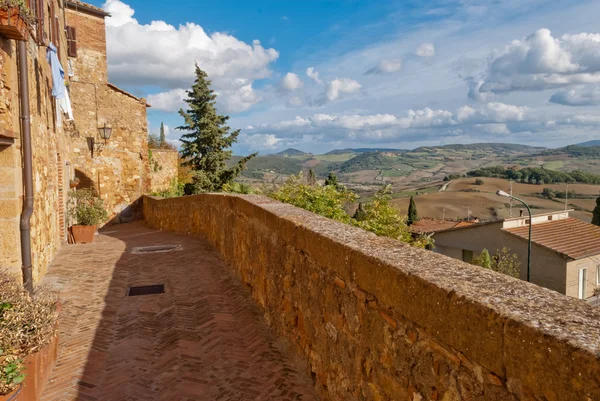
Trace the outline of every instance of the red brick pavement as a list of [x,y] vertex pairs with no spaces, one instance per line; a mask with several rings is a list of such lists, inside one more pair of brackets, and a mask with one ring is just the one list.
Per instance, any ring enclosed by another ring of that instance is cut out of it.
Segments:
[[[201,400],[316,400],[312,385],[301,364],[286,347],[284,341],[273,336],[247,291],[231,274],[229,269],[210,245],[203,239],[153,231],[138,223],[109,227],[91,245],[67,245],[57,257],[44,281],[58,290],[63,303],[60,326],[60,345],[58,362],[42,399],[46,401],[141,400],[187,401]],[[126,297],[128,286],[158,284],[165,284],[166,294],[132,297]],[[134,247],[166,244],[183,244],[183,251],[137,255],[130,252]]]

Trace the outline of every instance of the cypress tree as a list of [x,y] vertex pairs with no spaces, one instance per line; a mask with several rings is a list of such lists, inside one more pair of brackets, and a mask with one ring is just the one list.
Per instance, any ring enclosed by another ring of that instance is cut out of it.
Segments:
[[193,185],[186,188],[186,193],[196,193],[221,190],[224,184],[231,182],[238,176],[245,167],[246,162],[255,157],[257,153],[252,154],[243,158],[232,167],[227,168],[226,161],[231,157],[232,153],[229,149],[237,140],[240,130],[230,132],[231,128],[225,124],[230,117],[218,114],[215,105],[217,96],[210,87],[211,83],[206,73],[196,65],[196,77],[194,85],[188,92],[185,101],[188,105],[187,112],[182,109],[178,112],[184,119],[185,125],[176,128],[185,132],[182,136],[181,157],[185,160],[184,165],[190,166],[194,172],[194,180]]
[[418,221],[418,215],[416,205],[413,197],[411,195],[408,211],[407,225],[411,225]]
[[317,184],[317,180],[314,171],[311,169],[309,169],[309,172],[307,180],[309,185],[313,186]]
[[360,222],[366,220],[367,215],[365,210],[364,208],[364,204],[361,202],[360,202],[356,211],[353,217],[355,220]]
[[164,122],[161,122],[160,131],[159,141],[159,145],[161,148],[165,147],[166,143],[166,138],[164,126]]
[[333,186],[337,187],[338,184],[336,175],[331,172],[330,172],[324,184],[326,186]]
[[593,211],[592,225],[593,224],[599,226],[600,226],[600,198],[599,196],[596,200],[596,206]]

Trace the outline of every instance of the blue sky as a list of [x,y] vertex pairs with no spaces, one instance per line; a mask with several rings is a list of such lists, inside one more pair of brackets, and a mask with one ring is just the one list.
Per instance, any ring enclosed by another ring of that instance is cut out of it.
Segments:
[[492,141],[554,146],[600,138],[600,36],[597,22],[600,18],[600,5],[597,1],[529,0],[491,0],[385,1],[381,0],[311,1],[219,1],[179,0],[176,7],[166,7],[164,1],[110,0],[92,3],[112,13],[106,24],[110,81],[148,99],[153,106],[149,113],[150,131],[156,131],[162,120],[169,128],[169,139],[176,142],[180,134],[172,129],[182,123],[176,112],[193,80],[194,61],[207,71],[218,94],[218,110],[231,116],[231,127],[243,129],[235,153],[261,152],[268,153],[291,147],[318,153],[344,147],[388,147],[411,148],[418,146]]

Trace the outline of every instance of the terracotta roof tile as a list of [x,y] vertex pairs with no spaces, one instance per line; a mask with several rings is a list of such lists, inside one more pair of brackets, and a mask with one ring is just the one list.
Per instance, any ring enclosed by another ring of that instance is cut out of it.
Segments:
[[469,226],[473,224],[468,222],[460,222],[427,218],[423,218],[412,225],[409,229],[414,233],[419,234],[432,233],[446,230],[458,227]]
[[[539,224],[532,225],[532,241],[537,244],[574,259],[579,259],[590,256],[600,254],[600,227],[585,222],[574,218],[570,218]],[[528,225],[523,227],[509,228],[504,231],[518,236],[524,239],[528,239]]]

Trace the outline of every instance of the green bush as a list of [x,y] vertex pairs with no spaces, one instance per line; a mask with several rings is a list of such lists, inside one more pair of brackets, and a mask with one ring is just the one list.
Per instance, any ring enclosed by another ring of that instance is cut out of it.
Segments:
[[77,190],[70,192],[71,204],[70,216],[80,225],[87,226],[95,226],[107,220],[108,216],[107,212],[104,207],[103,201],[98,197],[92,189],[88,188]]

